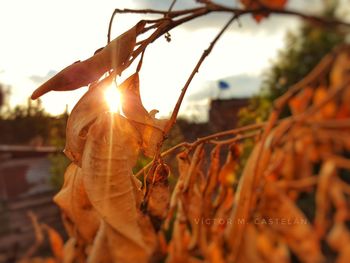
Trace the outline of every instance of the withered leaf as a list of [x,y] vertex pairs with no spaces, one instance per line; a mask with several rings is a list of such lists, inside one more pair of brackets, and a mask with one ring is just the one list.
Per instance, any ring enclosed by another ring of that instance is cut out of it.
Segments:
[[241,250],[237,251],[238,255],[237,261],[236,259],[235,262],[244,263],[263,263],[265,262],[259,253],[257,245],[258,235],[257,231],[254,225],[250,224],[246,226],[246,230],[242,241]]
[[84,178],[84,183],[88,197],[94,207],[98,212],[105,222],[118,232],[141,247],[145,246],[144,245],[137,219],[137,211],[132,169],[136,162],[141,142],[140,135],[127,119],[118,114],[108,113],[100,115],[96,121],[89,130],[83,156],[82,167]]
[[65,68],[34,91],[31,98],[36,99],[48,92],[53,90],[56,91],[64,91],[73,90],[87,85],[97,80],[106,72],[112,69],[114,70],[116,74],[120,74],[123,69],[123,64],[129,60],[136,43],[136,37],[142,30],[145,24],[142,21],[112,41],[100,51],[85,61],[79,61]]
[[153,157],[156,151],[159,141],[163,138],[163,133],[167,120],[160,120],[154,117],[154,110],[149,113],[147,111],[144,107],[141,100],[139,88],[139,77],[138,72],[132,75],[121,84],[119,88],[122,96],[122,109],[124,114],[127,119],[132,121],[135,123],[133,125],[139,130],[142,137],[142,148],[146,156]]
[[164,219],[166,216],[169,208],[170,196],[170,192],[168,180],[169,172],[170,172],[169,167],[164,164],[161,164],[156,167],[155,172],[152,178],[147,178],[149,182],[150,186],[149,185],[150,190],[147,209],[151,216],[157,219]]
[[[265,7],[273,9],[283,9],[286,4],[288,0],[240,0],[240,1],[246,9],[257,9]],[[254,19],[258,22],[260,22],[263,18],[268,17],[269,13],[267,12],[261,12],[253,14]]]
[[59,233],[54,229],[50,227],[47,225],[43,225],[45,230],[47,231],[50,243],[50,246],[54,256],[55,256],[55,259],[60,262],[63,258],[63,254],[64,246],[63,240]]
[[66,140],[65,153],[70,160],[81,166],[81,159],[85,144],[88,131],[89,128],[99,115],[104,112],[108,111],[108,106],[104,99],[104,91],[113,83],[114,74],[112,74],[107,77],[99,82],[92,85],[89,90],[85,93],[75,106],[72,111],[68,119],[66,129]]
[[[130,241],[130,239],[117,231],[110,226],[106,224],[106,235],[108,243],[108,247],[111,255],[112,262],[135,263],[133,262],[144,263],[148,263],[149,259],[153,252],[157,244],[156,241],[156,236],[150,221],[148,217],[140,212],[138,212],[138,221],[145,246],[141,248],[139,245],[134,242]],[[102,248],[103,250],[106,248]]]
[[62,263],[73,263],[75,259],[75,250],[76,240],[75,238],[71,238],[64,244],[63,253],[64,255]]
[[336,222],[330,231],[327,236],[327,242],[334,251],[341,251],[349,244],[350,240],[350,235],[349,231],[344,223],[342,223]]
[[[243,172],[241,181],[239,182],[237,191],[234,201],[236,205],[233,209],[230,218],[232,224],[227,227],[226,232],[226,237],[228,241],[232,248],[233,254],[233,258],[235,259],[239,251],[239,247],[241,243],[247,223],[249,219],[249,215],[252,195],[254,190],[254,180],[255,170],[258,161],[260,150],[263,144],[259,143],[260,144],[256,145],[247,162]],[[238,223],[242,220],[247,221],[242,224]]]
[[97,233],[92,247],[88,257],[87,259],[87,263],[109,263],[112,261],[110,252],[108,248],[107,247],[107,242],[106,223],[102,222],[99,229]]
[[336,172],[336,168],[334,162],[328,161],[322,165],[318,181],[318,185],[316,193],[316,209],[315,220],[314,224],[319,237],[323,237],[326,232],[330,222],[328,222],[328,215],[330,211],[331,207],[330,199],[328,190],[331,185],[334,178]]
[[271,183],[265,185],[265,190],[262,198],[260,210],[259,210],[264,220],[272,220],[271,228],[278,232],[282,236],[286,243],[302,262],[324,262],[324,259],[317,236],[312,227],[302,212],[293,201],[288,198],[284,193],[277,188],[275,183],[269,182]]
[[[55,195],[54,200],[68,219],[74,224],[74,230],[69,232],[79,234],[74,238],[83,238],[84,242],[92,243],[100,223],[99,218],[97,214],[94,210],[87,196],[83,182],[83,174],[81,169],[76,165],[72,163],[67,169],[64,176],[64,184],[61,190]],[[84,222],[83,224],[80,222]]]

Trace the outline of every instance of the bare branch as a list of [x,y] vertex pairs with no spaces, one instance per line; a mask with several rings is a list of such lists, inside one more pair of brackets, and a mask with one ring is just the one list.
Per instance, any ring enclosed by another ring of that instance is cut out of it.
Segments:
[[191,74],[183,88],[181,93],[175,106],[170,119],[165,129],[164,134],[166,137],[169,132],[175,123],[181,105],[186,92],[188,88],[196,73],[198,72],[201,65],[205,59],[211,52],[213,48],[217,42],[226,30],[230,25],[237,17],[238,16],[233,16],[225,25],[209,46],[203,53],[201,57],[197,63]]

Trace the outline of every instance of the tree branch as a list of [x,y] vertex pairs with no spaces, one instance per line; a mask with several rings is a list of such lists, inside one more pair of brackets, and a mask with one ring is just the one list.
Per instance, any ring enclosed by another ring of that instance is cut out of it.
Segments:
[[237,17],[235,14],[224,26],[208,47],[203,53],[192,72],[184,86],[172,113],[171,117],[165,128],[164,135],[166,137],[171,129],[174,125],[182,102],[187,90],[195,75],[199,70],[200,67],[205,59],[211,52],[217,42],[226,30]]

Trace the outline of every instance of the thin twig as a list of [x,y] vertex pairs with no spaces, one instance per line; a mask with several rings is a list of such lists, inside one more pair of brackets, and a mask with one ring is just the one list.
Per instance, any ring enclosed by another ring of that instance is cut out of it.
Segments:
[[330,27],[335,26],[342,26],[349,27],[350,25],[349,23],[341,21],[334,19],[330,19],[322,17],[311,15],[305,14],[301,12],[292,10],[280,9],[276,9],[265,7],[250,9],[243,9],[231,8],[223,5],[217,4],[210,2],[207,7],[213,12],[229,12],[237,14],[243,11],[246,14],[252,14],[254,15],[263,13],[272,14],[279,14],[284,15],[297,16],[309,22],[317,25]]
[[318,177],[316,176],[310,176],[308,177],[303,178],[296,180],[284,180],[277,182],[277,185],[282,188],[291,188],[295,189],[312,187],[312,186],[316,185],[318,181]]
[[169,7],[168,12],[166,13],[170,13],[172,10],[177,0],[173,0],[170,6]]
[[220,31],[218,34],[210,44],[209,46],[203,53],[192,72],[183,88],[176,104],[172,113],[171,117],[166,126],[164,131],[164,135],[167,136],[169,132],[174,125],[176,121],[177,116],[183,100],[187,90],[194,77],[199,70],[200,67],[205,59],[211,52],[217,42],[226,30],[237,17],[235,14],[224,26]]
[[109,23],[107,37],[107,44],[110,43],[111,35],[112,26],[113,22],[115,16],[118,12],[117,13],[115,9],[111,16]]
[[[186,92],[189,86],[195,75],[198,71],[201,65],[205,59],[210,53],[217,42],[229,26],[237,17],[236,14],[227,22],[214,39],[209,46],[203,53],[192,72],[183,88],[170,118],[165,127],[162,140],[158,143],[156,152],[153,159],[152,165],[146,176],[146,180],[149,174],[153,172],[161,159],[161,148],[165,139],[166,139],[170,131],[174,125],[182,102]],[[141,45],[140,49],[144,44],[148,44],[149,42]],[[161,30],[160,26],[157,30]],[[147,192],[147,188],[145,191]]]
[[302,13],[296,11],[288,10],[262,8],[256,9],[243,9],[231,8],[210,2],[201,7],[168,12],[168,11],[149,9],[142,9],[138,10],[130,9],[115,9],[111,17],[108,30],[108,42],[110,39],[111,29],[114,17],[118,13],[127,14],[125,13],[142,14],[156,14],[165,16],[165,18],[153,20],[145,20],[146,23],[153,25],[144,29],[141,33],[144,33],[153,28],[158,28],[157,32],[149,37],[146,42],[134,51],[132,60],[125,64],[125,69],[134,61],[137,56],[141,54],[147,45],[153,42],[161,36],[176,27],[184,23],[213,12],[221,12],[232,13],[238,19],[241,15],[266,13],[277,14],[282,14],[296,16],[308,21],[315,22],[319,25],[326,26],[343,26],[350,27],[350,24],[340,21],[327,19]]
[[[245,136],[240,134],[253,130],[260,129],[264,127],[265,123],[260,123],[256,124],[253,124],[242,127],[229,130],[220,132],[213,134],[200,138],[195,141],[191,143],[187,142],[183,142],[174,146],[169,149],[165,151],[160,155],[162,158],[182,148],[194,149],[197,146],[204,143],[211,143],[212,140],[231,135],[237,135],[237,136],[241,135],[240,139],[245,139]],[[135,176],[139,178],[143,175],[145,171],[151,167],[155,160],[152,160],[152,161],[142,168]]]
[[235,142],[251,138],[253,138],[261,134],[261,131],[258,131],[243,135],[240,134],[233,138],[228,139],[224,140],[210,140],[209,143],[219,145],[223,145],[235,143]]
[[265,7],[254,9],[247,9],[231,8],[227,6],[214,3],[211,2],[197,8],[172,11],[171,12],[162,10],[148,9],[115,9],[113,14],[121,13],[119,14],[150,14],[161,15],[165,16],[172,18],[179,17],[185,15],[191,14],[195,14],[203,10],[203,8],[207,10],[207,12],[222,12],[231,13],[236,15],[249,14],[253,15],[262,13],[277,14],[296,16],[315,24],[329,27],[336,26],[341,26],[350,27],[350,24],[345,22],[334,19],[329,19],[317,16],[305,14],[304,13],[292,10],[280,9],[274,9]]

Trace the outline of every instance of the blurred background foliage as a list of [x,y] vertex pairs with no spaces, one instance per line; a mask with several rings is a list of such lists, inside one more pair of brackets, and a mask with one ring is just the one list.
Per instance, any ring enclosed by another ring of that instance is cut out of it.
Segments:
[[51,182],[56,189],[60,188],[63,182],[63,174],[69,162],[68,160],[62,152],[65,142],[65,127],[68,116],[67,112],[57,116],[53,116],[47,113],[42,106],[40,100],[34,101],[30,101],[29,99],[26,105],[17,106],[14,108],[9,107],[6,103],[6,92],[2,92],[3,103],[1,108],[0,123],[0,129],[1,133],[0,140],[0,144],[7,145],[29,145],[38,147],[43,146],[53,146],[57,148],[58,152],[54,154],[50,154],[48,157],[51,163]]
[[[321,59],[335,47],[345,41],[346,35],[327,27],[319,27],[304,21],[299,30],[295,32],[289,32],[286,37],[284,49],[279,51],[277,58],[273,61],[270,68],[265,71],[261,88],[259,93],[251,98],[249,105],[247,108],[241,110],[239,115],[240,119],[240,126],[255,123],[265,122],[272,108],[274,100],[279,97],[287,91],[289,87],[305,77],[318,63]],[[323,14],[324,17],[330,18],[335,18],[338,4],[338,1],[332,1],[332,5],[328,4]],[[291,112],[287,111],[283,112],[283,117],[289,116]]]
[[[290,32],[286,35],[285,46],[278,54],[277,58],[271,63],[271,67],[267,69],[263,75],[263,81],[259,93],[255,95],[251,98],[247,107],[240,110],[239,115],[239,126],[257,123],[261,123],[266,121],[272,109],[274,100],[286,92],[288,88],[302,79],[319,63],[322,58],[336,46],[345,42],[346,35],[338,31],[331,30],[333,28],[319,27],[304,21],[298,30],[294,32]],[[337,10],[339,5],[337,0],[332,1],[326,1],[323,16],[331,19],[336,17]],[[254,145],[254,141],[250,140],[246,140],[242,145],[243,149],[243,153],[241,163],[243,167]],[[290,111],[287,107],[282,113],[282,117],[286,117],[290,115]]]

